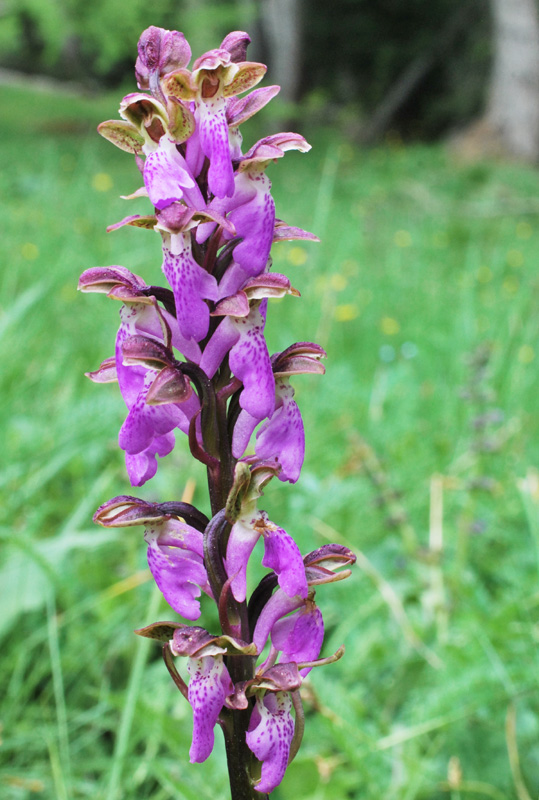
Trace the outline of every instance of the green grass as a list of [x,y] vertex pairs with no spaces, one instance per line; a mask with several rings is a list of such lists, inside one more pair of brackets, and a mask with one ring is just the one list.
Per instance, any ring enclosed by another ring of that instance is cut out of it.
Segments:
[[[273,270],[286,272],[303,295],[271,305],[267,331],[272,351],[304,338],[319,341],[329,351],[325,378],[299,377],[295,383],[307,430],[307,459],[298,485],[270,485],[264,501],[269,515],[294,535],[305,552],[335,537],[361,554],[353,579],[318,591],[327,626],[326,656],[345,641],[347,653],[340,663],[312,672],[306,693],[307,724],[304,745],[274,798],[397,800],[527,799],[538,796],[539,464],[537,397],[538,328],[539,176],[536,170],[507,164],[460,165],[440,147],[382,147],[365,153],[325,130],[302,130],[315,149],[270,167],[279,217],[320,234],[321,245],[276,245]],[[119,97],[71,99],[2,88],[2,187],[5,204],[0,305],[0,329],[4,467],[1,472],[0,667],[2,677],[0,795],[6,798],[201,800],[227,797],[224,750],[219,734],[213,756],[205,765],[189,766],[190,710],[171,683],[157,649],[133,637],[132,630],[171,613],[143,578],[145,553],[139,530],[103,531],[92,526],[91,514],[104,499],[130,491],[116,437],[125,413],[116,387],[91,385],[82,375],[112,353],[118,307],[103,297],[76,294],[77,275],[89,266],[119,263],[157,283],[160,275],[160,242],[153,233],[128,228],[106,235],[105,226],[146,205],[119,200],[139,185],[132,160],[93,133],[98,120],[114,116]],[[189,477],[197,481],[195,501],[207,509],[202,471],[193,466],[182,440],[151,482],[137,493],[152,500],[177,498]],[[201,624],[214,625],[213,610],[206,608]]]

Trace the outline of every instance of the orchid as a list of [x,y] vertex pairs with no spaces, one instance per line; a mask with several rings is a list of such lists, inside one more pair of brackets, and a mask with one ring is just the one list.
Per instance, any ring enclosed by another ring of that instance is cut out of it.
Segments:
[[[272,298],[300,297],[286,276],[272,271],[271,244],[286,240],[318,241],[315,235],[277,219],[267,169],[289,151],[307,152],[311,147],[299,133],[279,133],[262,138],[243,153],[240,126],[269,102],[279,87],[254,88],[265,75],[266,66],[246,60],[249,35],[237,30],[189,66],[192,51],[183,33],[150,27],[140,37],[135,72],[139,90],[121,99],[118,120],[108,120],[97,128],[102,136],[135,158],[143,183],[127,200],[146,197],[151,206],[146,215],[132,214],[109,226],[109,232],[127,225],[160,234],[164,286],[151,285],[121,265],[93,267],[82,273],[78,288],[119,301],[120,322],[113,354],[87,376],[96,383],[117,383],[128,411],[118,435],[131,485],[140,487],[155,476],[159,463],[183,436],[192,456],[207,468],[209,499],[207,513],[184,501],[153,502],[128,495],[114,497],[98,507],[93,520],[106,528],[141,526],[151,575],[169,607],[181,619],[151,623],[135,632],[163,643],[163,658],[174,683],[192,707],[193,727],[190,761],[204,762],[213,750],[216,726],[223,728],[233,800],[266,796],[280,784],[301,743],[304,726],[300,689],[311,669],[339,659],[345,648],[321,658],[325,625],[314,595],[318,587],[348,577],[355,557],[346,547],[330,544],[303,556],[293,536],[258,506],[271,479],[294,483],[299,479],[305,454],[305,431],[291,379],[300,374],[323,375],[325,351],[312,342],[298,342],[271,356],[265,331]],[[216,604],[221,633],[213,634],[193,623],[202,615],[202,601]],[[254,588],[249,567],[258,543],[263,544],[265,576]]]

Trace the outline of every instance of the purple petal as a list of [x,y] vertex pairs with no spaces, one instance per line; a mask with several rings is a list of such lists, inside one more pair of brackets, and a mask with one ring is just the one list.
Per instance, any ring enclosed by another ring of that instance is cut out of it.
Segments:
[[235,458],[241,458],[249,443],[252,434],[259,421],[243,409],[239,415],[234,427],[232,447],[232,452]]
[[239,197],[243,196],[247,199],[241,205],[237,205],[230,213],[228,218],[234,225],[237,235],[243,239],[236,247],[234,251],[234,259],[249,276],[255,276],[263,272],[266,267],[273,240],[275,217],[275,204],[270,193],[271,183],[268,177],[260,170],[238,172],[235,179],[236,189]]
[[232,348],[230,352],[230,366],[234,374],[245,385],[240,397],[240,406],[252,416],[259,420],[269,417],[273,412],[275,400],[275,383],[268,351],[263,331],[264,327],[264,320],[258,308],[253,306],[247,318],[236,319],[230,318],[240,334],[239,340]]
[[199,125],[201,150],[209,159],[208,184],[211,192],[217,197],[221,198],[234,195],[234,176],[230,154],[228,129],[225,110],[226,102],[219,92],[213,98],[200,102],[197,106],[195,116]]
[[150,537],[154,535],[158,537],[158,545],[174,548],[179,548],[185,551],[190,551],[195,555],[203,559],[203,535],[199,530],[176,518],[172,517],[159,524],[148,527],[146,532]]
[[227,119],[230,126],[237,127],[251,117],[267,104],[280,90],[280,86],[275,85],[256,89],[243,98],[231,98],[227,105]]
[[259,653],[262,652],[273,627],[277,621],[291,612],[304,606],[305,600],[301,596],[289,597],[282,589],[278,589],[270,598],[264,607],[256,624],[253,636],[253,640]]
[[247,744],[258,760],[262,762],[261,780],[255,787],[260,793],[271,793],[280,783],[284,775],[288,762],[290,747],[294,733],[294,724],[291,712],[292,703],[287,692],[268,693],[262,699],[257,696],[256,705],[246,737]]
[[197,364],[200,362],[201,354],[200,346],[193,339],[189,339],[183,336],[180,330],[175,317],[164,310],[160,310],[171,331],[172,336],[171,341],[172,345],[184,356],[191,361]]
[[238,602],[243,602],[246,597],[246,573],[248,560],[259,538],[261,531],[257,531],[254,526],[257,516],[247,522],[244,518],[238,519],[232,527],[227,545],[226,564],[227,575],[231,578],[231,587],[233,595]]
[[290,597],[297,595],[306,598],[308,593],[308,589],[303,560],[299,548],[294,540],[285,530],[274,525],[268,521],[263,532],[265,549],[262,565],[275,571],[278,577],[279,587]]
[[150,406],[146,404],[146,395],[155,378],[155,372],[147,370],[142,389],[131,408],[119,434],[119,444],[122,449],[131,454],[140,453],[150,445],[154,437],[169,433],[178,426],[183,415],[178,405],[172,404],[157,406]]
[[233,31],[226,36],[221,43],[220,48],[229,51],[232,62],[242,62],[246,60],[246,56],[247,48],[251,40],[248,34],[242,31]]
[[164,243],[163,248],[164,258],[162,269],[173,291],[176,305],[178,326],[182,335],[187,339],[193,339],[198,342],[202,340],[207,334],[209,325],[209,309],[204,299],[216,300],[218,292],[216,279],[202,268],[192,256],[190,236],[188,232],[170,235],[166,233],[163,237]]
[[224,275],[219,282],[219,291],[218,300],[234,294],[243,286],[249,277],[245,271],[235,262],[233,261],[227,269]]
[[154,578],[167,603],[176,611],[187,619],[196,620],[200,615],[200,604],[196,599],[201,595],[201,587],[205,587],[208,582],[201,552],[203,534],[176,520],[174,526],[166,523],[147,528],[145,532],[145,539],[148,544],[148,564]]
[[211,379],[221,364],[226,354],[236,343],[240,336],[240,331],[227,316],[218,326],[205,348],[200,361],[200,365],[208,377]]
[[[280,659],[283,663],[293,662],[298,663],[315,660],[319,656],[323,641],[324,633],[324,625],[321,612],[314,603],[307,602],[303,608],[291,615],[277,621],[274,625],[271,633],[272,643],[277,650],[282,651],[282,655]],[[310,671],[312,667],[305,667],[299,671],[304,678]]]
[[256,456],[262,460],[277,458],[282,468],[278,476],[280,480],[295,483],[299,477],[305,454],[305,437],[301,414],[297,405],[293,399],[294,392],[288,381],[282,379],[277,386],[277,407],[271,418],[261,426],[257,432],[256,441]]
[[190,752],[190,763],[199,763],[205,761],[211,753],[214,745],[214,727],[227,696],[232,693],[234,688],[221,655],[216,656],[205,656],[199,659],[189,658],[187,666],[190,676],[188,691],[188,698],[193,710],[193,737]]
[[132,407],[136,402],[139,395],[143,388],[146,371],[144,367],[123,365],[122,345],[129,336],[136,335],[143,332],[137,323],[140,319],[140,305],[135,303],[123,306],[120,310],[121,323],[118,332],[115,345],[115,355],[117,375],[122,396],[128,408]]
[[174,202],[183,199],[187,191],[190,196],[200,196],[198,203],[193,207],[203,207],[204,202],[200,193],[183,157],[178,151],[175,144],[166,136],[162,136],[157,149],[149,153],[144,164],[144,181],[151,202],[157,209],[162,209]]
[[126,453],[125,459],[127,472],[132,486],[141,486],[155,475],[157,468],[157,464],[156,455],[163,457],[169,454],[174,447],[175,439],[174,434],[171,433],[166,435],[155,438],[149,447],[141,453],[133,454]]
[[[200,141],[200,131],[197,125],[193,134],[187,141],[185,145],[186,149],[185,153],[186,163],[192,175],[198,177],[204,164],[205,156],[201,148]],[[191,106],[192,110],[194,110],[194,102]]]

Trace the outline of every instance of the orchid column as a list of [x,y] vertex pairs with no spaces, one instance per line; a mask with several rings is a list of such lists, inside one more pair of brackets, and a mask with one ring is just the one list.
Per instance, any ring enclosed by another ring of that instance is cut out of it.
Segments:
[[[154,476],[160,459],[172,451],[178,431],[185,434],[191,454],[208,468],[209,513],[177,500],[153,503],[127,495],[113,498],[97,509],[94,520],[105,527],[143,526],[150,570],[168,605],[190,623],[199,619],[201,593],[217,604],[221,630],[214,634],[179,620],[152,623],[136,633],[162,642],[164,660],[173,681],[193,708],[192,762],[203,762],[213,750],[215,724],[221,725],[225,739],[233,800],[264,797],[278,785],[300,745],[304,729],[300,687],[311,668],[336,660],[344,650],[322,659],[323,617],[314,600],[316,586],[348,577],[355,555],[340,545],[327,545],[302,557],[295,540],[257,505],[270,479],[296,483],[305,457],[303,424],[290,381],[295,374],[324,373],[322,347],[301,341],[270,357],[264,335],[269,299],[298,294],[284,275],[270,272],[273,241],[317,238],[276,218],[267,167],[291,149],[305,152],[311,148],[299,134],[283,133],[265,137],[243,153],[239,126],[263,107],[279,90],[276,86],[251,90],[265,76],[265,65],[246,61],[248,34],[233,31],[218,48],[201,55],[188,70],[191,50],[182,33],[151,27],[141,35],[135,71],[140,91],[122,98],[119,119],[101,123],[99,133],[135,158],[144,184],[132,197],[149,197],[153,213],[127,216],[108,230],[126,225],[155,230],[161,236],[165,286],[150,285],[121,265],[86,269],[79,282],[80,290],[101,292],[120,302],[120,323],[114,355],[88,376],[97,383],[117,381],[129,412],[118,436],[131,485],[140,487]],[[265,550],[261,564],[269,570],[248,598],[248,561],[261,538]]]

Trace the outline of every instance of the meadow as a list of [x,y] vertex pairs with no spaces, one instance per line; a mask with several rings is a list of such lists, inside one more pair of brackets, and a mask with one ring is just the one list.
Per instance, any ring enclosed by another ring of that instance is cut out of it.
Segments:
[[[312,672],[304,693],[307,719],[303,745],[274,799],[449,800],[530,800],[539,794],[539,460],[537,374],[539,359],[539,171],[505,163],[462,163],[443,146],[404,145],[394,138],[374,150],[361,150],[329,128],[299,127],[314,148],[308,155],[292,154],[270,168],[279,217],[319,234],[322,244],[281,243],[274,247],[274,270],[285,272],[303,296],[272,302],[266,328],[271,351],[311,338],[328,350],[326,376],[299,376],[294,384],[307,431],[307,457],[298,485],[269,485],[263,503],[271,518],[291,532],[305,553],[331,540],[347,544],[359,555],[353,578],[318,591],[327,631],[323,656],[346,644],[346,654],[339,663]],[[93,265],[120,264],[158,284],[161,242],[153,232],[125,228],[107,235],[106,226],[128,214],[148,211],[144,202],[120,200],[140,185],[133,161],[94,133],[99,120],[115,117],[120,93],[94,98],[1,87],[2,194],[4,198],[0,308],[2,418],[0,608],[0,795],[7,800],[143,800],[220,800],[228,797],[224,750],[219,732],[213,756],[203,765],[188,765],[191,711],[170,680],[156,644],[134,637],[132,629],[173,616],[148,577],[141,529],[103,530],[90,522],[95,508],[110,497],[131,492],[115,437],[125,415],[117,387],[92,385],[83,375],[112,353],[119,307],[105,297],[76,293],[79,272]],[[152,481],[135,493],[150,500],[178,498],[187,488],[206,511],[205,479],[181,438]],[[200,624],[213,627],[208,605]],[[251,127],[245,141],[249,146],[259,133]]]

